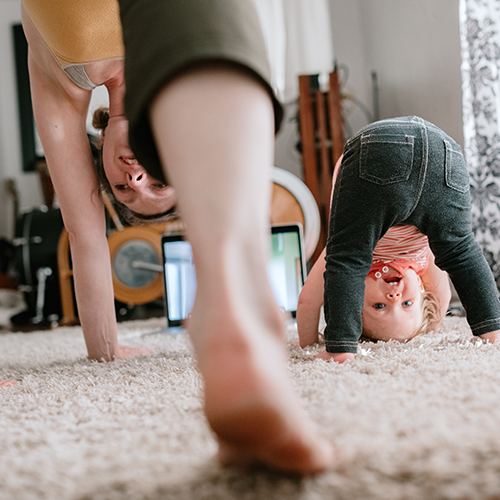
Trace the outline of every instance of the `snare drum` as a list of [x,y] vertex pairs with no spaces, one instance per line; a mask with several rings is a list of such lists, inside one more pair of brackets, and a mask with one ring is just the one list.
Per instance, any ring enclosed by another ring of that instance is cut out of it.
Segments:
[[15,254],[14,259],[19,289],[24,292],[25,299],[29,314],[24,316],[35,317],[38,323],[47,318],[51,320],[61,317],[61,305],[58,272],[57,250],[59,238],[64,227],[60,209],[42,207],[22,213],[17,219],[15,232],[16,236],[13,242],[15,247]]

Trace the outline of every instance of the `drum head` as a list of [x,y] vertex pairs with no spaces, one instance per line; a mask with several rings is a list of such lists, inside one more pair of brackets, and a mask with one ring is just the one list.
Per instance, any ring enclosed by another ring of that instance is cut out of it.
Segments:
[[277,167],[273,167],[272,179],[274,183],[273,188],[273,195],[271,205],[271,224],[277,224],[299,222],[304,227],[305,253],[306,261],[311,258],[318,244],[321,228],[321,222],[319,210],[313,195],[308,188],[297,176],[286,170]]

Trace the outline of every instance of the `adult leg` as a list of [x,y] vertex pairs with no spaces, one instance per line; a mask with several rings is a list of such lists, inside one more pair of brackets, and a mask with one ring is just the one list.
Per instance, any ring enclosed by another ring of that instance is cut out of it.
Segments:
[[226,463],[263,463],[275,468],[307,474],[319,472],[331,464],[332,454],[330,447],[317,436],[303,410],[289,380],[283,338],[283,323],[267,279],[266,268],[269,234],[270,168],[272,164],[274,122],[272,105],[268,93],[258,81],[236,67],[211,64],[182,73],[161,90],[151,105],[150,114],[153,131],[166,176],[175,188],[192,247],[197,270],[198,292],[188,329],[194,345],[200,370],[205,379],[205,414],[221,445],[221,460]]

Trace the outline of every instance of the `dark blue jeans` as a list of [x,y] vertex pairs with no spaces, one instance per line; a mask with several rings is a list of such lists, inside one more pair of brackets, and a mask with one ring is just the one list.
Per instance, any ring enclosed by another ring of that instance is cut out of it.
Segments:
[[399,224],[414,225],[427,236],[438,267],[448,272],[466,311],[468,321],[474,335],[480,335],[500,328],[500,303],[494,278],[479,246],[474,239],[471,223],[471,207],[468,172],[460,146],[440,129],[418,117],[406,117],[379,121],[369,125],[347,142],[333,195],[326,255],[325,287],[326,351],[333,353],[348,352],[355,353],[362,328],[361,312],[363,307],[365,278],[371,267],[373,251],[377,243],[390,227]]

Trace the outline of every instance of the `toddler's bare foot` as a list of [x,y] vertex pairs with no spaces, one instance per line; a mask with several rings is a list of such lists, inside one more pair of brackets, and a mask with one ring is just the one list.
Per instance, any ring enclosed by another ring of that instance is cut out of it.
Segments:
[[9,380],[0,380],[0,388],[13,386],[17,384],[17,382]]
[[[304,412],[292,387],[287,368],[284,345],[280,334],[275,334],[281,330],[278,315],[273,329],[252,321],[254,329],[240,324],[222,306],[220,309],[226,314],[216,313],[202,322],[195,312],[189,328],[196,348],[199,366],[205,381],[205,408],[207,419],[218,438],[220,446],[219,459],[223,465],[249,466],[258,464],[285,471],[307,475],[321,472],[333,464],[333,451],[316,433]],[[198,341],[198,324],[203,330],[203,340]]]
[[319,359],[322,359],[326,361],[332,361],[340,363],[346,362],[344,361],[348,360],[353,360],[355,359],[355,355],[351,353],[330,353],[325,350],[324,350],[315,356],[315,357]]
[[490,342],[488,343],[500,342],[500,330],[496,330],[479,336],[485,343]]

